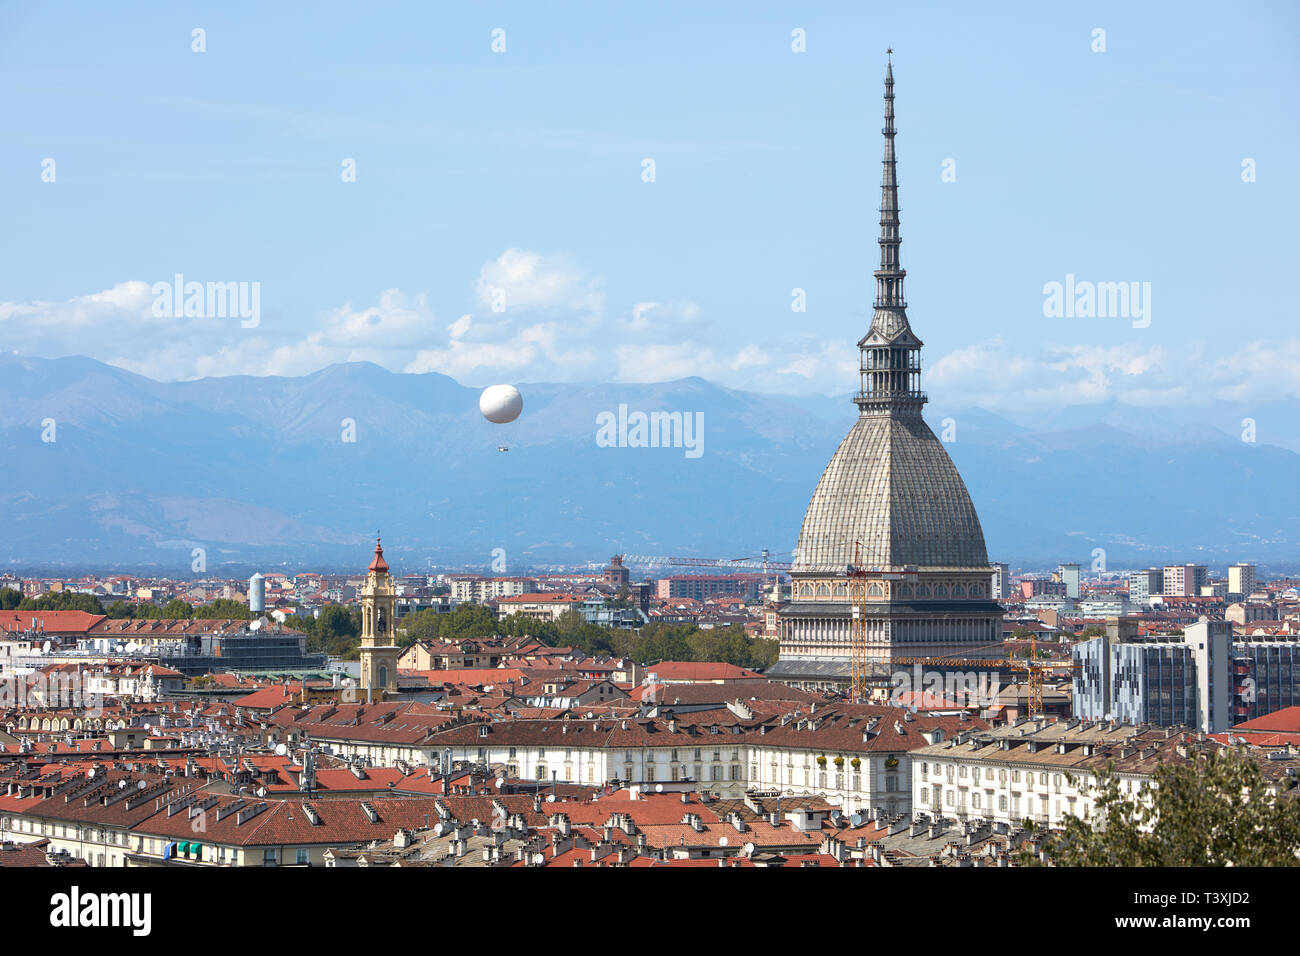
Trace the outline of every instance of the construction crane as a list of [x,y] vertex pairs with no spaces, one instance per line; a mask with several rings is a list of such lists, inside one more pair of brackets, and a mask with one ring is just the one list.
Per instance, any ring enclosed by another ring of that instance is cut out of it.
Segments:
[[851,701],[861,702],[866,694],[868,664],[867,651],[865,606],[866,600],[866,571],[861,565],[861,543],[856,541],[854,563],[847,568],[851,606],[850,641]]
[[764,575],[771,571],[789,571],[792,567],[790,562],[771,561],[769,549],[763,549],[760,556],[730,559],[656,556],[629,554],[621,555],[624,564],[630,566],[651,567],[655,566],[678,567],[756,568],[761,568]]
[[[1026,673],[1028,689],[1028,716],[1032,719],[1043,715],[1043,687],[1044,673],[1049,670],[1062,669],[1072,670],[1080,668],[1079,664],[1038,660],[1036,636],[1030,636],[1030,659],[1023,661],[1015,659],[1008,651],[1008,658],[957,658],[950,655],[923,657],[894,658],[890,662],[896,665],[940,665],[954,667],[993,667]],[[979,650],[1001,647],[1003,644],[990,644],[968,649]]]

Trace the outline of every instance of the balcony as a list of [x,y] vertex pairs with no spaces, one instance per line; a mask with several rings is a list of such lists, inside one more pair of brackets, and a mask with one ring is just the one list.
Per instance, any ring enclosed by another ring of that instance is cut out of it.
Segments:
[[928,402],[928,395],[923,391],[888,390],[876,393],[870,393],[859,391],[854,395],[853,401],[860,404],[865,403],[886,403],[894,401],[907,401]]

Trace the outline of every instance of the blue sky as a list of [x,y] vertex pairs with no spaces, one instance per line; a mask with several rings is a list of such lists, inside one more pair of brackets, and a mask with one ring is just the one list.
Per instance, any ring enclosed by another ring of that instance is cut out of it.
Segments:
[[[296,374],[352,358],[400,370],[440,370],[471,386],[498,381],[651,381],[696,374],[733,386],[802,394],[844,393],[854,386],[855,342],[869,321],[879,188],[884,47],[895,49],[902,219],[911,321],[925,342],[931,396],[998,407],[1052,407],[1115,400],[1145,405],[1300,396],[1300,345],[1293,288],[1300,243],[1299,7],[1293,4],[949,4],[462,3],[403,6],[216,4],[0,5],[0,337],[23,355],[85,354],[163,379],[238,372]],[[189,280],[260,282],[260,324],[152,316],[152,285],[179,272]],[[1045,282],[1079,280],[1151,283],[1151,323],[1043,316]],[[806,289],[807,312],[791,312],[792,289]],[[806,30],[806,53],[791,51],[793,29]],[[205,30],[206,53],[192,52],[192,29]],[[341,181],[343,160],[356,160],[356,182]],[[1245,158],[1256,162],[1256,182],[1241,181]],[[1094,28],[1105,29],[1105,52],[1092,52]],[[491,51],[495,28],[505,30],[505,53]],[[55,182],[41,181],[44,159],[55,160]],[[643,159],[655,160],[655,182],[642,181]],[[956,182],[941,181],[944,160],[955,161]]]

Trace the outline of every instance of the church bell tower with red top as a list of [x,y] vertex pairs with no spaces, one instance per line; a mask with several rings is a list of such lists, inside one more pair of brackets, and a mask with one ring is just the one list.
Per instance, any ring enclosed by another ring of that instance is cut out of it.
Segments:
[[374,556],[368,568],[367,580],[360,593],[362,601],[362,629],[360,650],[361,668],[361,686],[365,689],[367,703],[397,693],[397,664],[399,649],[395,643],[395,588],[384,557],[381,542],[377,536]]

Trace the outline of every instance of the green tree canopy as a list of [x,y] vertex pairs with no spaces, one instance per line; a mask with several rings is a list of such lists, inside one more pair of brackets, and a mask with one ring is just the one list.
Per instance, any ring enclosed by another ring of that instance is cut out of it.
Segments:
[[105,613],[103,606],[93,594],[65,591],[48,592],[36,598],[23,598],[18,605],[17,610],[55,611],[64,610],[77,610],[100,615]]
[[162,617],[165,619],[187,619],[191,617],[193,613],[193,607],[187,602],[179,598],[174,598],[162,607]]
[[217,598],[209,604],[196,606],[193,610],[193,617],[197,619],[210,620],[222,620],[226,619],[241,620],[246,620],[250,618],[250,612],[247,605],[237,600],[226,598]]
[[[1042,846],[1052,863],[1061,866],[1300,866],[1300,795],[1294,792],[1274,796],[1268,792],[1268,781],[1258,763],[1239,748],[1224,748],[1196,755],[1190,763],[1164,763],[1156,769],[1149,801],[1121,791],[1117,774],[1105,772],[1099,784],[1094,819],[1069,818],[1063,830],[1049,835]],[[1022,852],[1021,862],[1036,862],[1030,854]]]
[[335,604],[327,604],[321,611],[319,616],[308,620],[304,629],[307,634],[307,650],[314,652],[322,652],[348,660],[356,660],[359,656],[359,637],[361,629],[360,608],[350,608]]

